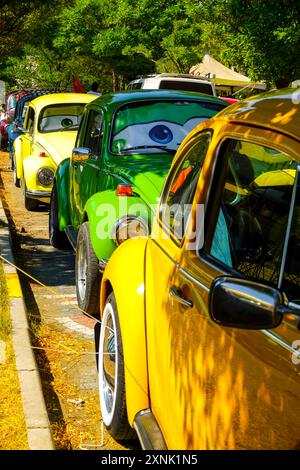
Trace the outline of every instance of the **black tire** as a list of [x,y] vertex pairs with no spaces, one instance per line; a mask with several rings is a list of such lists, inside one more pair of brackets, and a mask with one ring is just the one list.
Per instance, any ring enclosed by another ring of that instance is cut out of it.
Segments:
[[71,246],[67,237],[65,233],[59,230],[58,215],[58,202],[56,182],[54,182],[53,188],[51,194],[50,202],[49,217],[49,238],[50,244],[56,248],[61,249],[70,249]]
[[14,170],[14,161],[13,152],[9,151],[10,165],[10,169],[13,170]]
[[39,201],[32,199],[27,196],[26,195],[26,185],[25,180],[22,181],[23,193],[24,205],[27,210],[30,211],[34,211],[38,208],[39,204]]
[[[110,435],[115,439],[121,441],[137,439],[136,431],[129,425],[127,412],[125,384],[124,363],[122,340],[118,316],[118,312],[114,293],[112,292],[107,299],[103,313],[99,342],[98,366],[99,382],[99,394],[100,404],[103,422]],[[111,395],[107,391],[107,386],[114,381],[114,389]],[[113,367],[117,370],[117,381],[111,374]],[[114,356],[113,360],[110,358]]]
[[17,171],[15,159],[15,158],[14,154],[12,157],[12,161],[13,177],[13,181],[15,186],[19,188],[20,188],[21,184],[20,185],[20,180],[21,179],[17,178]]
[[99,317],[99,308],[100,286],[102,276],[99,269],[99,262],[91,243],[89,231],[89,222],[84,222],[81,226],[77,238],[75,271],[76,285],[76,291],[78,304],[81,309],[85,312],[96,317]]

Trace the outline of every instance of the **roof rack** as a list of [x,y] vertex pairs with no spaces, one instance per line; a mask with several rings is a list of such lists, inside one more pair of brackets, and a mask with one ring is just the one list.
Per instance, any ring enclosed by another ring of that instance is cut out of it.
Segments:
[[71,86],[66,87],[54,86],[49,87],[47,86],[35,86],[31,87],[21,87],[18,89],[13,90],[6,94],[10,95],[24,92],[29,93],[39,92],[42,91],[50,93],[51,92],[56,93],[63,92],[61,93],[70,92],[74,92],[73,87]]

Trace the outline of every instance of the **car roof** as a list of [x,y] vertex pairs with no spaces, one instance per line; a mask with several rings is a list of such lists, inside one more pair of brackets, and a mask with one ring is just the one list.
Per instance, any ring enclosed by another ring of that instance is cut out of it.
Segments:
[[38,111],[44,107],[49,105],[69,103],[82,103],[86,104],[92,101],[96,98],[96,95],[81,93],[51,93],[53,94],[48,94],[40,96],[32,100],[31,103]]
[[300,90],[290,89],[277,90],[265,93],[254,96],[231,106],[223,110],[218,116],[229,121],[249,125],[253,125],[265,128],[286,134],[295,139],[300,140]]
[[21,103],[28,101],[32,101],[35,98],[48,94],[50,94],[45,91],[37,91],[35,92],[29,93],[24,96],[17,101]]
[[180,90],[129,90],[125,91],[107,94],[99,97],[93,102],[93,106],[98,104],[104,106],[111,106],[116,108],[123,104],[131,102],[141,101],[146,100],[160,100],[164,99],[169,100],[177,99],[180,100],[186,98],[198,101],[205,101],[213,103],[222,105],[226,107],[226,103],[218,98],[213,96],[196,92],[192,92]]

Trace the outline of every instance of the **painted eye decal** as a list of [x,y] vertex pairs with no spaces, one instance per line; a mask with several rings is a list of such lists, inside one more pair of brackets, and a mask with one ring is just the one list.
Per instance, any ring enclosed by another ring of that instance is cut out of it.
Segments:
[[149,136],[153,141],[158,143],[161,144],[167,144],[173,140],[173,136],[172,131],[166,126],[161,124],[153,127],[149,132]]

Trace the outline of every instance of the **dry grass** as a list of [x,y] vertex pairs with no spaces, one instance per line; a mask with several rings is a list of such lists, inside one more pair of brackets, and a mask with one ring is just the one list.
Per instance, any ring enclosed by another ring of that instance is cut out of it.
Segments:
[[[42,322],[38,328],[34,327],[36,336],[33,340],[35,346],[42,348],[35,351],[43,386],[52,433],[56,449],[80,449],[85,442],[96,444],[101,443],[100,426],[95,429],[95,413],[99,411],[98,397],[95,392],[79,390],[70,380],[68,375],[77,362],[89,348],[89,344],[84,345],[82,340],[78,341],[72,335],[56,330],[54,336],[52,328]],[[78,399],[82,399],[83,405],[73,403]]]
[[[77,366],[79,361],[84,360],[85,354],[92,352],[91,342],[82,340],[78,340],[73,336],[58,330],[54,333],[52,328],[42,322],[39,326],[38,336],[34,341],[35,345],[42,348],[36,350],[36,357],[40,372],[45,396],[52,433],[56,449],[78,450],[83,448],[91,450],[106,450],[111,449],[118,450],[127,448],[113,440],[105,430],[102,437],[98,393],[93,390],[84,390],[75,382],[70,379],[72,372]],[[80,399],[82,404],[75,403]]]
[[9,336],[11,332],[11,323],[9,313],[8,295],[7,290],[6,283],[4,275],[2,263],[0,261],[0,340],[6,341]]
[[5,364],[0,364],[0,450],[24,450],[28,449],[27,436],[24,417],[23,413],[21,397],[17,372],[15,367],[15,363],[11,335],[11,324],[9,314],[8,299],[4,275],[1,263],[0,265],[0,339],[6,343],[6,360]]

